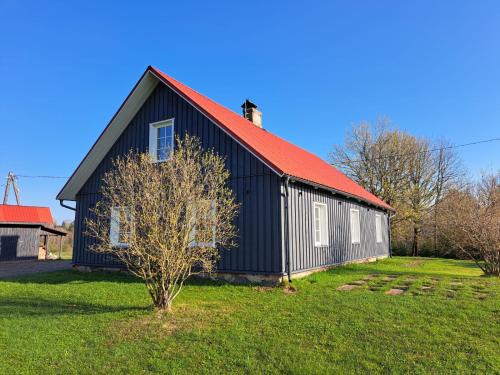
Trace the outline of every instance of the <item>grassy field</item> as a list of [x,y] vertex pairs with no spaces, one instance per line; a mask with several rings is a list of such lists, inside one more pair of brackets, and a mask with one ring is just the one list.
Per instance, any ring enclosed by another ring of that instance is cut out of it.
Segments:
[[[69,271],[38,275],[0,282],[0,374],[45,373],[218,373],[431,373],[500,374],[500,280],[480,276],[480,272],[472,263],[464,261],[394,258],[374,263],[341,267],[292,282],[297,290],[196,282],[190,283],[176,301],[173,314],[162,319],[154,318],[146,291],[141,283],[123,274],[80,273]],[[397,286],[406,291],[400,295],[388,295],[384,293]],[[337,291],[339,287],[351,283],[356,287],[349,291]]]

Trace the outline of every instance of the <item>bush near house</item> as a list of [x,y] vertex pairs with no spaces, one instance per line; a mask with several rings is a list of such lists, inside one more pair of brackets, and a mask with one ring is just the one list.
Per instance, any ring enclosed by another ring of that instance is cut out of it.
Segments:
[[[0,373],[30,374],[35,373],[214,373],[413,373],[495,374],[500,372],[498,308],[500,304],[500,282],[498,278],[481,277],[481,270],[469,261],[415,258],[394,258],[374,263],[341,267],[293,281],[294,288],[265,288],[251,285],[239,286],[213,282],[189,282],[173,307],[173,312],[160,319],[153,318],[151,302],[143,282],[124,274],[82,273],[68,271],[33,276],[0,282]],[[386,292],[402,289],[402,294],[392,296]],[[336,290],[349,285],[348,291]]]

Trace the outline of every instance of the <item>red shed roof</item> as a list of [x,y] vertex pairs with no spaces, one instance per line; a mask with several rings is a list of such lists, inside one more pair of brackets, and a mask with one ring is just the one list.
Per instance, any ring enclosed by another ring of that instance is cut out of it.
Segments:
[[240,115],[217,103],[157,69],[149,66],[149,69],[168,85],[173,88],[195,106],[254,153],[279,174],[292,176],[302,180],[342,192],[362,199],[382,208],[392,209],[388,204],[369,192],[332,166],[317,156],[255,125]]
[[53,220],[50,209],[46,207],[24,206],[12,205],[0,205],[0,223],[4,222],[13,223],[36,223],[53,225]]

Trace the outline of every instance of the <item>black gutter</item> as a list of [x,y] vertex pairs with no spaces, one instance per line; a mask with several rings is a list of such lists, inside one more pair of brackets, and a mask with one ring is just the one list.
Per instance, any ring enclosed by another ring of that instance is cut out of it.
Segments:
[[288,281],[290,282],[292,281],[291,276],[291,268],[292,270],[291,261],[291,251],[289,243],[289,215],[288,211],[289,203],[289,185],[290,177],[286,175],[285,180],[285,207],[284,205],[285,211],[285,215],[284,219],[285,221],[284,225],[285,246],[285,250],[287,258],[286,267],[287,265],[287,271]]
[[70,210],[75,211],[76,211],[76,208],[69,206],[63,203],[65,201],[63,200],[59,200],[61,206]]

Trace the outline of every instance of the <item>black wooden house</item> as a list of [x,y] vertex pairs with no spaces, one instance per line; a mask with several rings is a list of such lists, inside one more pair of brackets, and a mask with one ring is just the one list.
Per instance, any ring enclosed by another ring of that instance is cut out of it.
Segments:
[[85,234],[85,219],[89,214],[89,209],[98,201],[101,176],[112,167],[112,159],[132,149],[148,152],[161,161],[173,144],[174,135],[192,134],[200,138],[204,148],[213,148],[226,158],[227,167],[231,173],[230,184],[241,204],[237,223],[239,231],[239,247],[222,253],[217,269],[220,274],[252,279],[292,277],[333,265],[354,261],[381,258],[389,255],[389,214],[392,210],[390,206],[358,185],[320,158],[290,143],[262,128],[261,114],[253,103],[245,101],[242,116],[220,105],[153,67],[148,67],[120,108],[58,195],[56,199],[76,202],[75,234],[73,260],[76,266],[107,267],[121,267],[107,256],[89,251],[90,239]]

